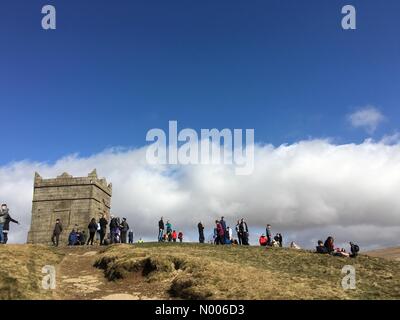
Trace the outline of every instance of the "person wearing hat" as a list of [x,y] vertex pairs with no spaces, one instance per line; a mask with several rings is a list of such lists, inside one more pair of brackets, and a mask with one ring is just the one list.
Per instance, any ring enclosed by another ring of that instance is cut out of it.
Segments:
[[120,226],[121,236],[121,243],[127,243],[127,234],[129,230],[129,226],[126,220],[128,220],[124,217]]

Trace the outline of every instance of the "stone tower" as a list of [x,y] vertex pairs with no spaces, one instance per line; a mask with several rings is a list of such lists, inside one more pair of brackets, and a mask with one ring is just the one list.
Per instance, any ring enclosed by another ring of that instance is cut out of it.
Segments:
[[99,179],[95,169],[86,177],[73,177],[66,172],[54,179],[44,179],[37,173],[35,173],[32,212],[31,227],[28,236],[28,243],[38,243],[47,244],[51,243],[51,237],[56,219],[60,219],[63,227],[63,231],[60,237],[60,244],[67,244],[68,236],[72,229],[76,227],[88,233],[87,227],[90,221],[93,216],[97,221],[104,214],[109,222],[112,185],[107,183],[105,179]]

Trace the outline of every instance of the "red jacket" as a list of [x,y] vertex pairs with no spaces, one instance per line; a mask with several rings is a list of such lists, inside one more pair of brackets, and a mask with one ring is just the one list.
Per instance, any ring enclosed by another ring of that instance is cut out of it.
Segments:
[[219,222],[217,225],[217,234],[220,236],[224,236],[225,234],[224,229],[223,229],[221,224]]
[[259,238],[259,242],[261,246],[263,246],[267,244],[268,240],[268,238],[264,236],[262,236]]
[[177,233],[174,231],[172,234],[172,239],[176,239],[177,237]]

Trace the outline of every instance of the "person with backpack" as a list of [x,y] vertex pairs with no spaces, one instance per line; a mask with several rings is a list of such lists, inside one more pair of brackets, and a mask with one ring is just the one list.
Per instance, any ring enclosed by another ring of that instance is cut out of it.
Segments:
[[128,219],[124,218],[120,226],[121,236],[121,243],[126,243],[127,241],[127,235],[129,228],[129,226],[126,220]]
[[104,245],[104,241],[106,234],[107,227],[108,223],[107,219],[106,219],[104,214],[103,214],[99,221],[100,229],[100,245]]
[[199,222],[198,225],[199,239],[199,243],[204,243],[205,239],[204,234],[204,227],[202,223],[203,222]]
[[129,244],[133,244],[133,235],[134,237],[133,231],[131,228],[128,233],[128,240]]
[[172,241],[175,242],[176,242],[177,238],[177,234],[175,230],[173,230],[171,237],[172,237]]
[[19,222],[11,217],[9,213],[9,209],[8,209],[6,204],[3,205],[1,210],[3,214],[3,217],[4,221],[2,234],[3,236],[3,244],[7,244],[8,240],[8,235],[10,226],[10,222],[12,222],[18,224],[19,224]]
[[358,245],[353,243],[354,242],[350,242],[350,249],[351,253],[350,253],[349,257],[353,258],[357,257],[358,254],[360,249]]
[[88,226],[89,233],[89,237],[87,242],[86,245],[89,245],[89,242],[92,246],[93,244],[94,238],[97,231],[98,225],[95,218],[92,218]]
[[180,243],[184,242],[183,241],[183,233],[180,231],[178,234],[178,238]]
[[58,247],[59,243],[59,239],[61,232],[62,234],[63,228],[60,219],[56,219],[56,222],[54,227],[52,236],[51,240],[54,246]]
[[158,238],[158,242],[163,242],[164,240],[164,225],[163,218],[162,216],[158,224],[159,226]]
[[242,235],[240,231],[240,220],[237,220],[237,224],[236,225],[235,230],[237,234],[238,240],[238,244],[241,245],[242,245]]

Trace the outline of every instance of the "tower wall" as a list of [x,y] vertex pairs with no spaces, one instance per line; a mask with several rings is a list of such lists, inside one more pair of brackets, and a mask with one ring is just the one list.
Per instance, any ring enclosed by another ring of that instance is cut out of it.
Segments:
[[96,218],[97,222],[103,213],[109,221],[112,191],[111,184],[107,185],[106,179],[98,179],[95,169],[88,177],[73,177],[66,173],[54,179],[43,179],[39,174],[35,174],[32,208],[31,228],[28,234],[28,243],[38,243],[47,244],[51,243],[51,239],[56,219],[60,219],[63,227],[63,231],[60,237],[60,244],[66,244],[68,239],[69,234],[73,228],[78,228],[88,233],[87,227],[91,219]]

